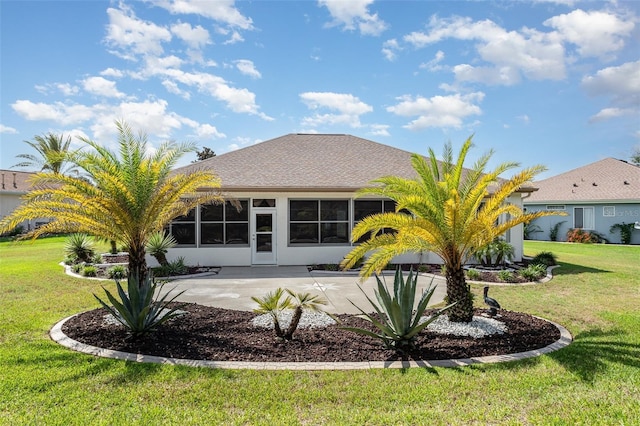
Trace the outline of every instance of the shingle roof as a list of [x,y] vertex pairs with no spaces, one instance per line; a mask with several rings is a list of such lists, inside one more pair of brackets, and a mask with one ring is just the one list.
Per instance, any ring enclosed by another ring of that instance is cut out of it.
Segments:
[[0,170],[0,192],[7,193],[13,193],[22,194],[26,193],[32,189],[32,186],[28,180],[36,173],[8,170]]
[[543,202],[552,203],[611,201],[640,202],[640,167],[615,158],[607,158],[534,183],[539,190],[524,200],[524,204],[530,204]]
[[227,191],[252,190],[256,191],[265,190],[346,191],[351,192],[369,185],[371,181],[382,176],[391,175],[412,178],[417,177],[410,160],[412,153],[365,139],[345,134],[289,134],[176,169],[176,172],[184,173],[201,168],[212,169],[222,180],[222,189]]

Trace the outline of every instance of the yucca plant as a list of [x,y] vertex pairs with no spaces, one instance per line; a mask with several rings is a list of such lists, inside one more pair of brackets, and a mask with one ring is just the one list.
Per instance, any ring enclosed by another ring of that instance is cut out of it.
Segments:
[[149,254],[153,256],[162,267],[168,265],[166,254],[170,248],[174,248],[177,244],[177,242],[173,236],[163,231],[156,231],[151,234],[148,239],[146,244],[146,248]]
[[[296,330],[298,326],[304,310],[317,311],[321,310],[321,305],[326,305],[327,303],[324,299],[317,295],[313,295],[309,293],[297,293],[291,290],[279,288],[263,297],[252,297],[252,300],[258,303],[258,308],[254,309],[254,312],[260,314],[269,314],[272,318],[274,325],[276,336],[286,340],[293,340],[293,334]],[[283,330],[280,323],[279,314],[283,311],[288,309],[293,309],[293,316],[286,330]]]
[[95,254],[95,248],[93,239],[89,235],[82,233],[74,233],[69,235],[64,246],[64,251],[67,257],[74,258],[79,262],[91,263],[92,259]]
[[121,280],[127,277],[128,272],[126,267],[123,265],[116,265],[106,270],[108,278],[116,280]]
[[410,270],[405,282],[402,270],[398,268],[395,273],[393,291],[391,294],[378,275],[375,275],[378,289],[374,291],[378,304],[373,301],[361,290],[378,315],[368,313],[350,301],[361,313],[361,317],[374,325],[379,330],[377,332],[355,327],[342,327],[346,330],[380,339],[386,348],[404,352],[415,348],[415,340],[420,332],[456,303],[451,304],[439,310],[428,318],[423,317],[428,304],[435,290],[433,283],[433,278],[428,288],[424,291],[414,310],[417,287],[418,274]]
[[179,315],[179,307],[170,308],[169,304],[177,299],[184,291],[180,292],[169,299],[170,292],[165,293],[160,299],[154,301],[154,295],[162,289],[163,284],[158,285],[152,277],[147,274],[140,284],[139,275],[135,272],[129,275],[127,284],[127,292],[125,292],[119,280],[115,280],[119,299],[103,287],[111,306],[94,294],[99,303],[119,322],[128,329],[133,338],[137,338],[150,331],[166,321]]
[[539,253],[534,256],[530,263],[533,264],[541,264],[547,266],[553,266],[557,264],[557,260],[555,255],[552,252],[544,251]]

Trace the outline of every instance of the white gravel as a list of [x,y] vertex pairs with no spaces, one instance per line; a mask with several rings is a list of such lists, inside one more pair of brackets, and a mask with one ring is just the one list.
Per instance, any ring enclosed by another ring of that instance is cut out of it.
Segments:
[[[336,323],[335,320],[325,313],[323,312],[303,311],[298,327],[299,328],[322,328]],[[272,316],[268,314],[263,314],[252,319],[253,326],[273,329],[274,327]],[[279,323],[282,328],[288,327],[291,321],[293,314],[292,308],[278,312],[278,317]]]
[[502,322],[495,319],[478,316],[474,316],[470,323],[461,323],[451,322],[446,315],[442,315],[426,327],[427,329],[436,333],[460,336],[469,336],[475,338],[480,338],[495,334],[504,334],[507,330],[507,326]]

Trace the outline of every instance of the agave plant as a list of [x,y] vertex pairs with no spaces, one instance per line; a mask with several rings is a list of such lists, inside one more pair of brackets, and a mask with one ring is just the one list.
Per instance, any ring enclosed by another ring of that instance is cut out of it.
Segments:
[[391,294],[379,276],[375,275],[377,282],[377,289],[374,293],[378,302],[377,304],[365,294],[366,298],[376,311],[377,315],[367,313],[355,304],[351,302],[361,313],[361,317],[373,324],[379,330],[377,332],[355,327],[343,327],[343,329],[380,339],[386,348],[402,352],[413,349],[418,333],[426,327],[455,304],[451,304],[439,310],[428,318],[423,316],[435,289],[433,278],[428,288],[424,291],[414,310],[416,295],[418,274],[410,271],[405,282],[402,270],[398,268],[395,272],[393,293]]
[[111,306],[94,294],[99,303],[119,322],[129,330],[133,338],[137,338],[170,319],[179,315],[179,307],[170,308],[169,304],[184,292],[180,292],[169,299],[169,291],[158,300],[154,300],[155,292],[161,290],[164,284],[158,285],[152,277],[147,275],[141,284],[138,274],[133,273],[128,276],[127,293],[117,279],[116,283],[119,299],[103,287]]
[[[269,314],[272,318],[274,325],[276,336],[286,340],[293,340],[293,334],[297,328],[304,310],[317,311],[321,310],[321,305],[326,305],[327,303],[324,299],[317,295],[313,295],[309,293],[297,293],[287,289],[278,288],[274,291],[269,293],[263,297],[251,297],[259,306],[253,311],[259,314]],[[286,330],[283,330],[279,319],[279,313],[287,309],[293,309],[293,315],[290,323]]]

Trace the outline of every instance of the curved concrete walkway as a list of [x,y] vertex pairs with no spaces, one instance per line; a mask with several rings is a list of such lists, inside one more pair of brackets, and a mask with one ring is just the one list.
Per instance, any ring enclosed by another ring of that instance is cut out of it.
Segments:
[[[205,305],[229,309],[251,311],[258,305],[251,300],[252,296],[263,296],[279,287],[290,289],[297,292],[306,292],[320,295],[328,301],[328,305],[323,309],[331,313],[360,313],[349,301],[350,300],[365,311],[369,311],[370,305],[360,289],[375,301],[374,290],[377,285],[374,276],[361,283],[356,273],[316,271],[309,272],[305,266],[259,266],[257,267],[222,267],[218,274],[175,279],[165,285],[164,290],[174,292],[185,291],[177,300],[185,302],[194,302]],[[441,303],[446,295],[446,284],[444,278],[420,273],[418,277],[418,294],[431,285],[437,286],[431,299],[430,305]],[[382,276],[391,290],[393,286],[393,271]]]

